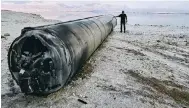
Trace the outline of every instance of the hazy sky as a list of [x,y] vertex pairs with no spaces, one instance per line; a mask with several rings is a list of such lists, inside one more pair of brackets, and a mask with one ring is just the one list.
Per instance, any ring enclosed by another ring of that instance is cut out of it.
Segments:
[[[25,5],[30,6],[34,5],[41,6],[46,6],[50,4],[52,4],[54,6],[58,6],[59,3],[60,4],[65,3],[63,4],[71,6],[84,5],[93,3],[94,4],[98,3],[103,4],[108,4],[113,6],[118,7],[139,8],[165,8],[176,9],[180,9],[189,10],[189,1],[157,1],[135,1],[137,0],[131,1],[120,1],[118,2],[114,0],[115,1],[69,1],[55,1],[43,0],[39,1],[33,0],[15,1],[6,0],[2,0],[2,9],[7,9],[11,8],[8,6],[12,6],[13,9],[15,6],[15,9],[19,7],[17,6],[21,6]],[[57,5],[55,5],[56,3]]]
[[3,0],[1,4],[1,9],[4,10],[11,10],[25,12],[40,14],[43,16],[50,16],[55,17],[59,15],[63,15],[66,12],[79,11],[86,12],[94,12],[92,13],[99,12],[106,12],[104,13],[116,11],[120,12],[123,10],[125,10],[127,12],[131,12],[136,11],[134,12],[142,11],[157,12],[177,12],[189,12],[189,1],[114,1],[116,0],[112,1],[53,1],[45,0],[37,1],[33,0],[17,1],[13,1]]

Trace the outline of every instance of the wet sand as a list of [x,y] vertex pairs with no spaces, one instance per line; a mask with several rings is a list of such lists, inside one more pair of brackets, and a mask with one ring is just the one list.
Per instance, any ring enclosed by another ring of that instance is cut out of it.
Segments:
[[11,43],[16,37],[20,35],[21,29],[26,26],[34,26],[55,23],[60,21],[47,20],[37,15],[28,14],[8,11],[2,11],[2,31],[1,35],[8,33],[11,35],[1,39],[1,52],[1,78],[2,84],[1,97],[2,107],[5,108],[12,107],[17,108],[46,107],[69,108],[67,107],[75,108],[79,107],[86,108],[100,108],[104,107],[111,108],[156,108],[181,108],[189,106],[189,27],[182,26],[160,25],[127,25],[127,29],[126,33],[119,33],[120,26],[119,23],[110,35],[91,57],[80,71],[81,71],[68,86],[58,91],[47,96],[40,97],[38,96],[27,96],[20,92],[20,90],[13,80],[8,69],[7,60],[7,52]]

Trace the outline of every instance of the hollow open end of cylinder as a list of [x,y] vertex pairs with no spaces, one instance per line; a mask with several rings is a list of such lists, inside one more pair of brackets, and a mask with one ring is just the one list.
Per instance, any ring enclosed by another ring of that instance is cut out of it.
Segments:
[[27,94],[34,93],[34,92],[37,93],[48,91],[51,89],[51,82],[52,77],[56,77],[55,74],[55,69],[53,61],[50,55],[50,53],[48,49],[37,36],[32,36],[28,37],[25,37],[17,41],[20,41],[18,42],[14,42],[17,44],[12,45],[12,50],[10,50],[9,55],[9,64],[10,70],[13,76],[17,83],[20,87],[22,91],[23,92]]

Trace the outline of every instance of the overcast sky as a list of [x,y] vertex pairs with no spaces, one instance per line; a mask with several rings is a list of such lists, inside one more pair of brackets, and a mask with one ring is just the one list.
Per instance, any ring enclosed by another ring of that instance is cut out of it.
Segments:
[[[59,3],[60,4],[65,3],[63,4],[71,6],[84,5],[93,3],[94,4],[98,3],[103,4],[109,4],[116,7],[118,6],[118,7],[139,8],[163,8],[178,9],[189,10],[189,1],[157,1],[134,1],[136,0],[130,1],[118,1],[120,2],[112,1],[73,1],[56,1],[42,0],[40,1],[32,0],[18,1],[2,0],[2,9],[10,8],[9,6],[11,5],[14,9],[14,7],[17,8],[19,6],[28,5],[26,6],[34,5],[41,6],[45,6],[51,4],[54,6],[58,6]],[[55,5],[56,3],[57,5]]]
[[43,0],[39,1],[31,0],[19,1],[15,1],[3,0],[1,4],[1,9],[4,10],[11,10],[25,12],[40,14],[43,16],[52,16],[63,15],[65,11],[66,12],[75,11],[80,11],[99,12],[105,12],[107,13],[109,11],[120,11],[124,10],[127,12],[140,11],[142,10],[152,12],[178,12],[185,12],[189,13],[189,1],[134,1],[136,0],[130,1],[118,1],[118,2],[114,0],[115,1],[73,1],[51,1]]

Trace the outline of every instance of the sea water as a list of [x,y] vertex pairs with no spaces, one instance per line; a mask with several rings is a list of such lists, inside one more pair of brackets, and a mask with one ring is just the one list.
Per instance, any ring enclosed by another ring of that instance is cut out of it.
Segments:
[[127,14],[128,18],[128,24],[135,25],[135,24],[146,25],[163,25],[180,26],[185,26],[189,27],[189,13],[129,13]]
[[[128,22],[128,24],[133,25],[137,24],[142,25],[162,25],[179,26],[184,26],[189,27],[189,13],[141,13],[131,12],[127,13],[126,11]],[[99,13],[89,12],[67,12],[63,17],[61,14],[58,18],[58,20],[65,21],[76,19],[80,19],[82,18],[89,17],[97,15],[102,15],[111,14],[115,16],[118,16],[121,12],[118,13],[118,12]],[[121,18],[117,17],[118,24],[120,23],[120,19]]]

